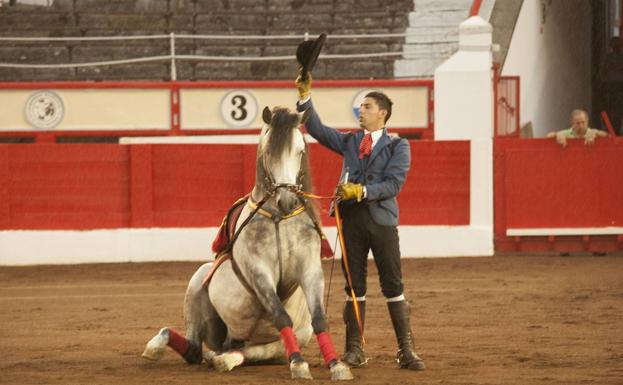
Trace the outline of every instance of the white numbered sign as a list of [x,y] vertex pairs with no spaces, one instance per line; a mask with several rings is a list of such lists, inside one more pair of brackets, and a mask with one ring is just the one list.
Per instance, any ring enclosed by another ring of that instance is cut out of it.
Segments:
[[222,118],[229,126],[238,128],[247,127],[253,122],[254,122],[258,112],[258,104],[256,99],[250,91],[242,90],[234,90],[227,93],[222,99],[220,109]]

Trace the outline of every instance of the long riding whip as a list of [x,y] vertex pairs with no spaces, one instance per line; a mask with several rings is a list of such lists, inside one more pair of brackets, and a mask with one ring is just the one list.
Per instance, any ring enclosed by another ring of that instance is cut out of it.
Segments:
[[[332,199],[334,206],[338,236],[342,253],[342,260],[346,277],[350,290],[351,299],[352,299],[358,326],[361,338],[361,342],[365,345],[365,340],[363,332],[363,327],[358,303],[356,295],[355,295],[352,283],[352,279],[348,264],[347,254],[343,235],[341,215],[339,209],[339,198],[336,194],[330,197],[326,196],[321,196],[305,192],[299,192],[299,194],[307,198],[318,199]],[[348,183],[349,169],[347,166],[343,181],[343,183]],[[330,284],[325,307],[325,314],[328,307],[328,301],[330,290]],[[333,266],[332,264],[331,277],[332,275]],[[333,259],[335,261],[335,253]]]
[[[349,287],[354,309],[362,344],[365,345],[365,341],[362,322],[360,314],[359,305],[353,288],[351,275],[348,263],[347,253],[343,235],[341,216],[339,206],[339,198],[336,196],[333,201],[334,205],[336,224],[340,245],[342,252],[342,262]],[[344,183],[348,183],[349,169],[348,166],[344,177]]]

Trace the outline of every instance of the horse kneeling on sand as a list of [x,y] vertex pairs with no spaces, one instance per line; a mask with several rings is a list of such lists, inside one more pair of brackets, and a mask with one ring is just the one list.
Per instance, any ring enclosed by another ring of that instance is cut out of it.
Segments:
[[[218,269],[213,269],[214,262],[204,264],[195,272],[189,282],[184,302],[186,338],[171,328],[164,328],[147,343],[143,357],[153,360],[160,359],[168,346],[180,354],[190,364],[201,364],[204,360],[219,371],[226,372],[246,362],[257,362],[287,360],[292,378],[312,379],[308,363],[303,359],[300,349],[315,335],[332,380],[349,380],[353,378],[349,367],[338,360],[327,326],[323,305],[324,280],[320,257],[321,235],[318,218],[313,207],[300,193],[311,189],[307,145],[299,127],[301,116],[286,108],[276,107],[272,111],[265,107],[263,114],[264,125],[261,131],[257,153],[255,185],[243,208],[229,248],[229,255],[219,262]],[[203,343],[209,350],[204,354]]]

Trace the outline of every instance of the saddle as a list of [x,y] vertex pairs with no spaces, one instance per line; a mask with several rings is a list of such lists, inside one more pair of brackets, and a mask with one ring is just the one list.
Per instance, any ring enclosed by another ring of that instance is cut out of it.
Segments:
[[230,248],[230,244],[231,240],[234,235],[238,219],[250,195],[245,195],[245,196],[237,200],[228,211],[221,224],[217,235],[212,244],[212,251],[218,255]]
[[[235,202],[224,217],[219,229],[218,233],[212,244],[212,251],[216,254],[214,263],[202,282],[202,286],[206,288],[215,272],[222,263],[231,258],[232,254],[233,244],[232,240],[235,234],[237,222],[244,207],[248,201],[251,195],[247,194]],[[320,254],[321,259],[329,259],[333,257],[333,252],[329,243],[325,235],[322,231],[319,225],[315,223],[315,227],[321,239],[321,250]]]

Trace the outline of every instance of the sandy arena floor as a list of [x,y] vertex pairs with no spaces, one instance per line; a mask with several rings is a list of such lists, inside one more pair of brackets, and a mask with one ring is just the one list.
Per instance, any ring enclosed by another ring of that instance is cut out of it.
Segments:
[[[375,266],[370,265],[367,329],[367,351],[371,359],[368,367],[354,371],[357,384],[515,384],[519,385],[540,384],[623,384],[623,261],[623,257],[513,257],[482,258],[408,259],[403,262],[407,298],[413,302],[412,324],[416,338],[417,351],[429,367],[423,373],[397,369],[394,362],[395,340],[385,305],[379,289]],[[163,325],[183,330],[182,301],[187,280],[199,263],[143,263],[60,266],[0,267],[0,384],[292,384],[287,367],[277,365],[236,368],[232,373],[220,374],[204,365],[190,366],[170,350],[160,362],[150,362],[139,357],[145,344]],[[329,310],[331,330],[339,354],[343,347],[343,331],[341,319],[342,278],[336,263]],[[313,342],[302,351],[313,367],[314,383],[329,383],[329,372],[323,368],[317,345]],[[325,263],[327,278],[331,264]]]

